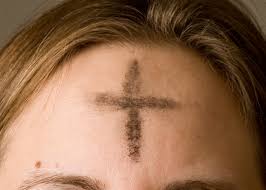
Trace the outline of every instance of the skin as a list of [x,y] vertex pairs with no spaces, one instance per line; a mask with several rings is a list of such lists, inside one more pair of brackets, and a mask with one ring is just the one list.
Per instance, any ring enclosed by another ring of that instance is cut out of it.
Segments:
[[[107,190],[131,190],[158,189],[165,184],[175,181],[196,180],[210,180],[223,181],[234,184],[237,190],[262,189],[262,185],[259,177],[255,155],[255,146],[248,127],[244,126],[237,103],[225,84],[196,53],[184,48],[168,46],[154,46],[112,44],[98,46],[87,50],[77,55],[45,85],[39,93],[35,95],[30,103],[12,125],[7,136],[8,144],[0,174],[0,189],[17,190],[21,183],[35,172],[51,172],[92,177],[101,181]],[[142,122],[141,127],[142,139],[141,137],[140,161],[136,162],[128,156],[128,149],[125,134],[125,126],[127,115],[126,110],[118,110],[108,106],[98,106],[94,101],[98,93],[110,93],[120,96],[123,92],[122,86],[127,71],[132,60],[138,60],[140,72],[141,87],[139,93],[144,96],[167,97],[175,100],[180,105],[173,109],[166,110],[154,109],[140,110]],[[58,189],[49,185],[39,185],[42,190]]]

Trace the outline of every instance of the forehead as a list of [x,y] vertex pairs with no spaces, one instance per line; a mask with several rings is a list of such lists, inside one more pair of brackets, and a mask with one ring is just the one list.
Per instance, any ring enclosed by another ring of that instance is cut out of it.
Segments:
[[[93,175],[107,180],[111,178],[115,181],[124,177],[137,178],[141,175],[143,180],[156,179],[170,180],[171,178],[186,179],[192,176],[201,177],[220,176],[226,178],[235,178],[240,181],[250,177],[247,171],[255,170],[252,154],[252,144],[247,132],[242,125],[237,105],[222,80],[214,73],[210,69],[202,59],[194,53],[179,47],[158,47],[104,45],[87,50],[76,56],[60,71],[47,84],[15,122],[12,127],[11,142],[8,147],[6,167],[11,176],[13,167],[18,179],[24,173],[32,170],[36,160],[41,160],[45,168],[62,170],[67,172],[85,175]],[[97,104],[94,99],[100,94],[107,94],[117,98],[126,97],[124,85],[133,62],[137,60],[138,66],[137,78],[131,81],[131,89],[141,97],[169,98],[177,103],[174,109],[152,109],[148,107],[141,109],[135,107],[138,111],[140,121],[141,141],[139,149],[140,163],[133,162],[129,155],[129,145],[126,126],[128,121],[128,109],[114,108],[115,106]],[[247,176],[240,178],[241,174],[246,172]],[[14,162],[20,164],[14,169]],[[18,160],[16,155],[21,155]]]

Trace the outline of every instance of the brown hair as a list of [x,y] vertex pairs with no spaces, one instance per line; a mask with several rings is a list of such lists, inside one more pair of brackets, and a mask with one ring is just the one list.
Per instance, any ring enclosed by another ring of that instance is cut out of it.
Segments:
[[84,49],[102,43],[122,42],[161,43],[182,44],[195,50],[207,59],[212,69],[216,71],[227,83],[231,89],[233,94],[238,98],[243,116],[250,124],[258,139],[258,157],[261,165],[262,177],[266,182],[266,142],[265,138],[266,132],[265,126],[266,94],[266,73],[265,60],[266,50],[265,37],[253,18],[247,16],[248,11],[239,1],[236,6],[228,0],[215,1],[211,0],[77,0],[67,0],[48,11],[19,31],[0,52],[0,136],[2,140],[7,129],[33,96],[62,65],[75,54],[80,52]]

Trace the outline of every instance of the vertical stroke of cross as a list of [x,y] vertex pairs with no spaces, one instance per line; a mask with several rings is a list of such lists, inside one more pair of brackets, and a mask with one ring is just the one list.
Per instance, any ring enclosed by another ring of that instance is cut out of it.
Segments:
[[140,114],[140,110],[145,109],[171,109],[175,108],[177,104],[174,100],[166,98],[158,98],[151,96],[139,96],[141,82],[140,84],[140,71],[138,62],[134,61],[130,66],[128,71],[125,76],[125,81],[123,85],[123,96],[119,97],[120,96],[115,96],[105,93],[101,93],[97,94],[95,101],[98,105],[113,106],[119,109],[126,110],[128,111],[128,118],[126,124],[126,134],[128,146],[129,156],[133,161],[138,162],[140,157],[141,138],[142,136],[141,132],[141,128],[142,120]]

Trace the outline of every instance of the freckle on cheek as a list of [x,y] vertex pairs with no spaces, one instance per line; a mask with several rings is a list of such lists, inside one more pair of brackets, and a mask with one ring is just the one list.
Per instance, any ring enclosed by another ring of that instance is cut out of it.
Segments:
[[42,163],[40,162],[42,161],[37,161],[35,164],[35,168],[37,169],[41,168]]

